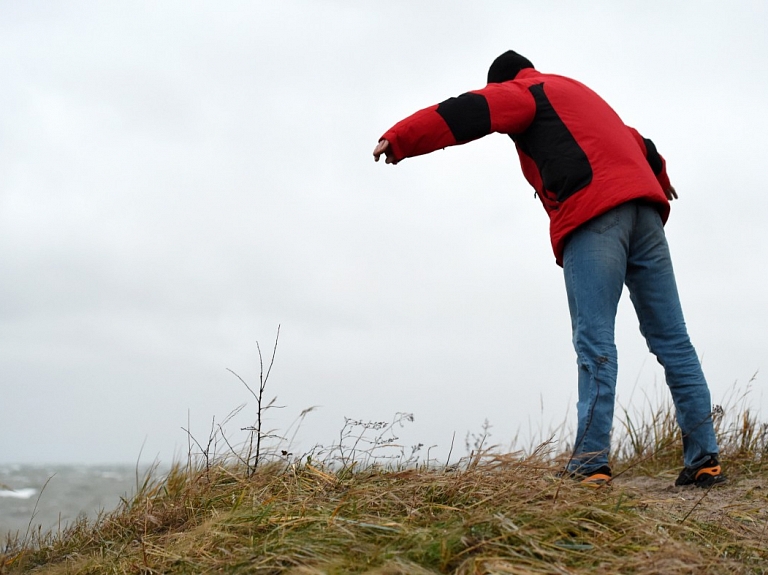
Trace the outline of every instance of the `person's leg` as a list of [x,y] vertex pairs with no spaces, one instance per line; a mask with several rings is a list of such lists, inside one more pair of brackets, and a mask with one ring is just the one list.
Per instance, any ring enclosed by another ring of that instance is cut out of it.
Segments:
[[563,262],[564,274],[572,325],[573,341],[578,363],[578,426],[573,455],[567,471],[586,475],[608,463],[610,436],[613,420],[617,371],[617,355],[614,339],[614,330],[617,307],[624,285],[628,245],[634,211],[633,204],[625,204],[586,223],[572,233],[565,247]]
[[696,467],[709,459],[710,455],[717,456],[718,450],[711,415],[711,404],[710,393],[698,358],[689,338],[683,316],[668,246],[659,214],[652,206],[640,204],[638,208],[638,219],[632,239],[628,262],[626,283],[639,320],[641,332],[646,339],[649,348],[664,368],[666,378],[676,409],[678,423],[683,434],[684,462],[686,467]]

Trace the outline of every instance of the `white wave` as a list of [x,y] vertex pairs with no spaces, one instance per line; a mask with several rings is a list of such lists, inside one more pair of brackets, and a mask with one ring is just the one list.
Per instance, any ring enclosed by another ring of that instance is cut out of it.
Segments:
[[127,476],[123,473],[120,473],[112,471],[103,471],[99,474],[102,479],[121,480]]
[[16,490],[4,490],[0,489],[0,498],[8,498],[25,499],[29,499],[34,496],[38,492],[33,488],[24,488]]

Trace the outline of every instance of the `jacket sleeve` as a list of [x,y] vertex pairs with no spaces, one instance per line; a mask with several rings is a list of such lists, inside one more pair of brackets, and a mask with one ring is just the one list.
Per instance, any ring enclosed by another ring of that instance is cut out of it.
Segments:
[[666,169],[666,163],[664,159],[658,152],[654,143],[649,139],[643,138],[637,130],[628,126],[629,130],[645,155],[648,162],[661,187],[665,191],[669,189],[671,185]]
[[535,114],[535,103],[531,94],[513,81],[500,84],[490,84],[483,89],[469,92],[421,110],[399,122],[380,137],[389,141],[396,160],[422,155],[446,147],[466,143],[494,132],[510,134],[520,133],[530,124]]

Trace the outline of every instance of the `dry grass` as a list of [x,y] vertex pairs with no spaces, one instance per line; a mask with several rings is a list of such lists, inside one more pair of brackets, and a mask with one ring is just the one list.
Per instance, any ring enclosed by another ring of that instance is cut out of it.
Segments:
[[676,574],[767,573],[768,563],[768,428],[752,415],[741,397],[734,408],[716,410],[716,421],[729,483],[711,491],[671,487],[679,467],[681,445],[672,411],[666,405],[630,416],[626,411],[612,466],[617,476],[611,488],[593,490],[556,476],[565,456],[552,453],[546,444],[532,454],[502,454],[479,450],[450,468],[420,463],[404,453],[397,459],[377,459],[377,450],[388,447],[392,424],[347,421],[335,447],[291,461],[283,455],[266,457],[254,468],[249,457],[225,456],[192,458],[160,478],[149,474],[134,496],[95,522],[78,521],[60,535],[39,533],[25,541],[9,540],[0,556],[0,574],[27,573],[53,574],[251,573],[304,575],[354,573],[382,575],[444,573],[466,574],[595,573]]
[[732,483],[714,492],[669,487],[673,476],[651,476],[647,450],[615,464],[626,471],[610,489],[591,490],[555,477],[557,457],[483,454],[451,469],[410,468],[386,469],[374,463],[361,470],[300,462],[270,462],[253,471],[236,461],[206,462],[193,469],[176,465],[163,479],[149,477],[136,495],[119,509],[92,523],[82,521],[71,526],[59,537],[44,534],[22,546],[10,544],[0,560],[1,573],[289,573],[306,575],[324,573],[414,574],[427,573],[560,573],[764,573],[768,564],[768,475],[763,465],[766,454],[765,430],[745,412],[732,426],[721,427]]

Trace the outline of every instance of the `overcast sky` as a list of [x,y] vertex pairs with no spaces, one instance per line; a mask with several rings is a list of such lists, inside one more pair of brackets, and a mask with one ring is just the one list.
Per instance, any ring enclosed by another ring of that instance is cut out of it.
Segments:
[[[679,195],[667,228],[687,323],[717,403],[725,402],[759,370],[768,369],[765,135],[768,131],[768,4],[762,1],[530,2],[391,1],[171,2],[0,2],[0,462],[107,462],[157,458],[166,463],[187,453],[186,422],[200,440],[237,405],[249,403],[229,428],[234,437],[255,418],[255,403],[228,367],[255,386],[259,371],[256,341],[269,357],[278,325],[282,333],[267,393],[286,407],[270,414],[269,426],[283,431],[303,409],[314,406],[299,434],[299,449],[334,441],[345,419],[389,420],[399,411],[415,414],[402,441],[424,443],[445,456],[455,433],[457,446],[489,420],[493,441],[505,448],[517,433],[536,436],[575,418],[576,368],[562,274],[551,253],[545,212],[520,174],[512,142],[501,134],[391,166],[373,163],[371,150],[387,127],[418,109],[483,85],[489,63],[510,47],[529,57],[539,70],[573,76],[602,94],[627,122],[656,143]],[[667,398],[662,371],[645,346],[625,293],[618,318],[619,403],[640,409],[648,398]],[[748,397],[754,409],[768,410],[760,372]]]

